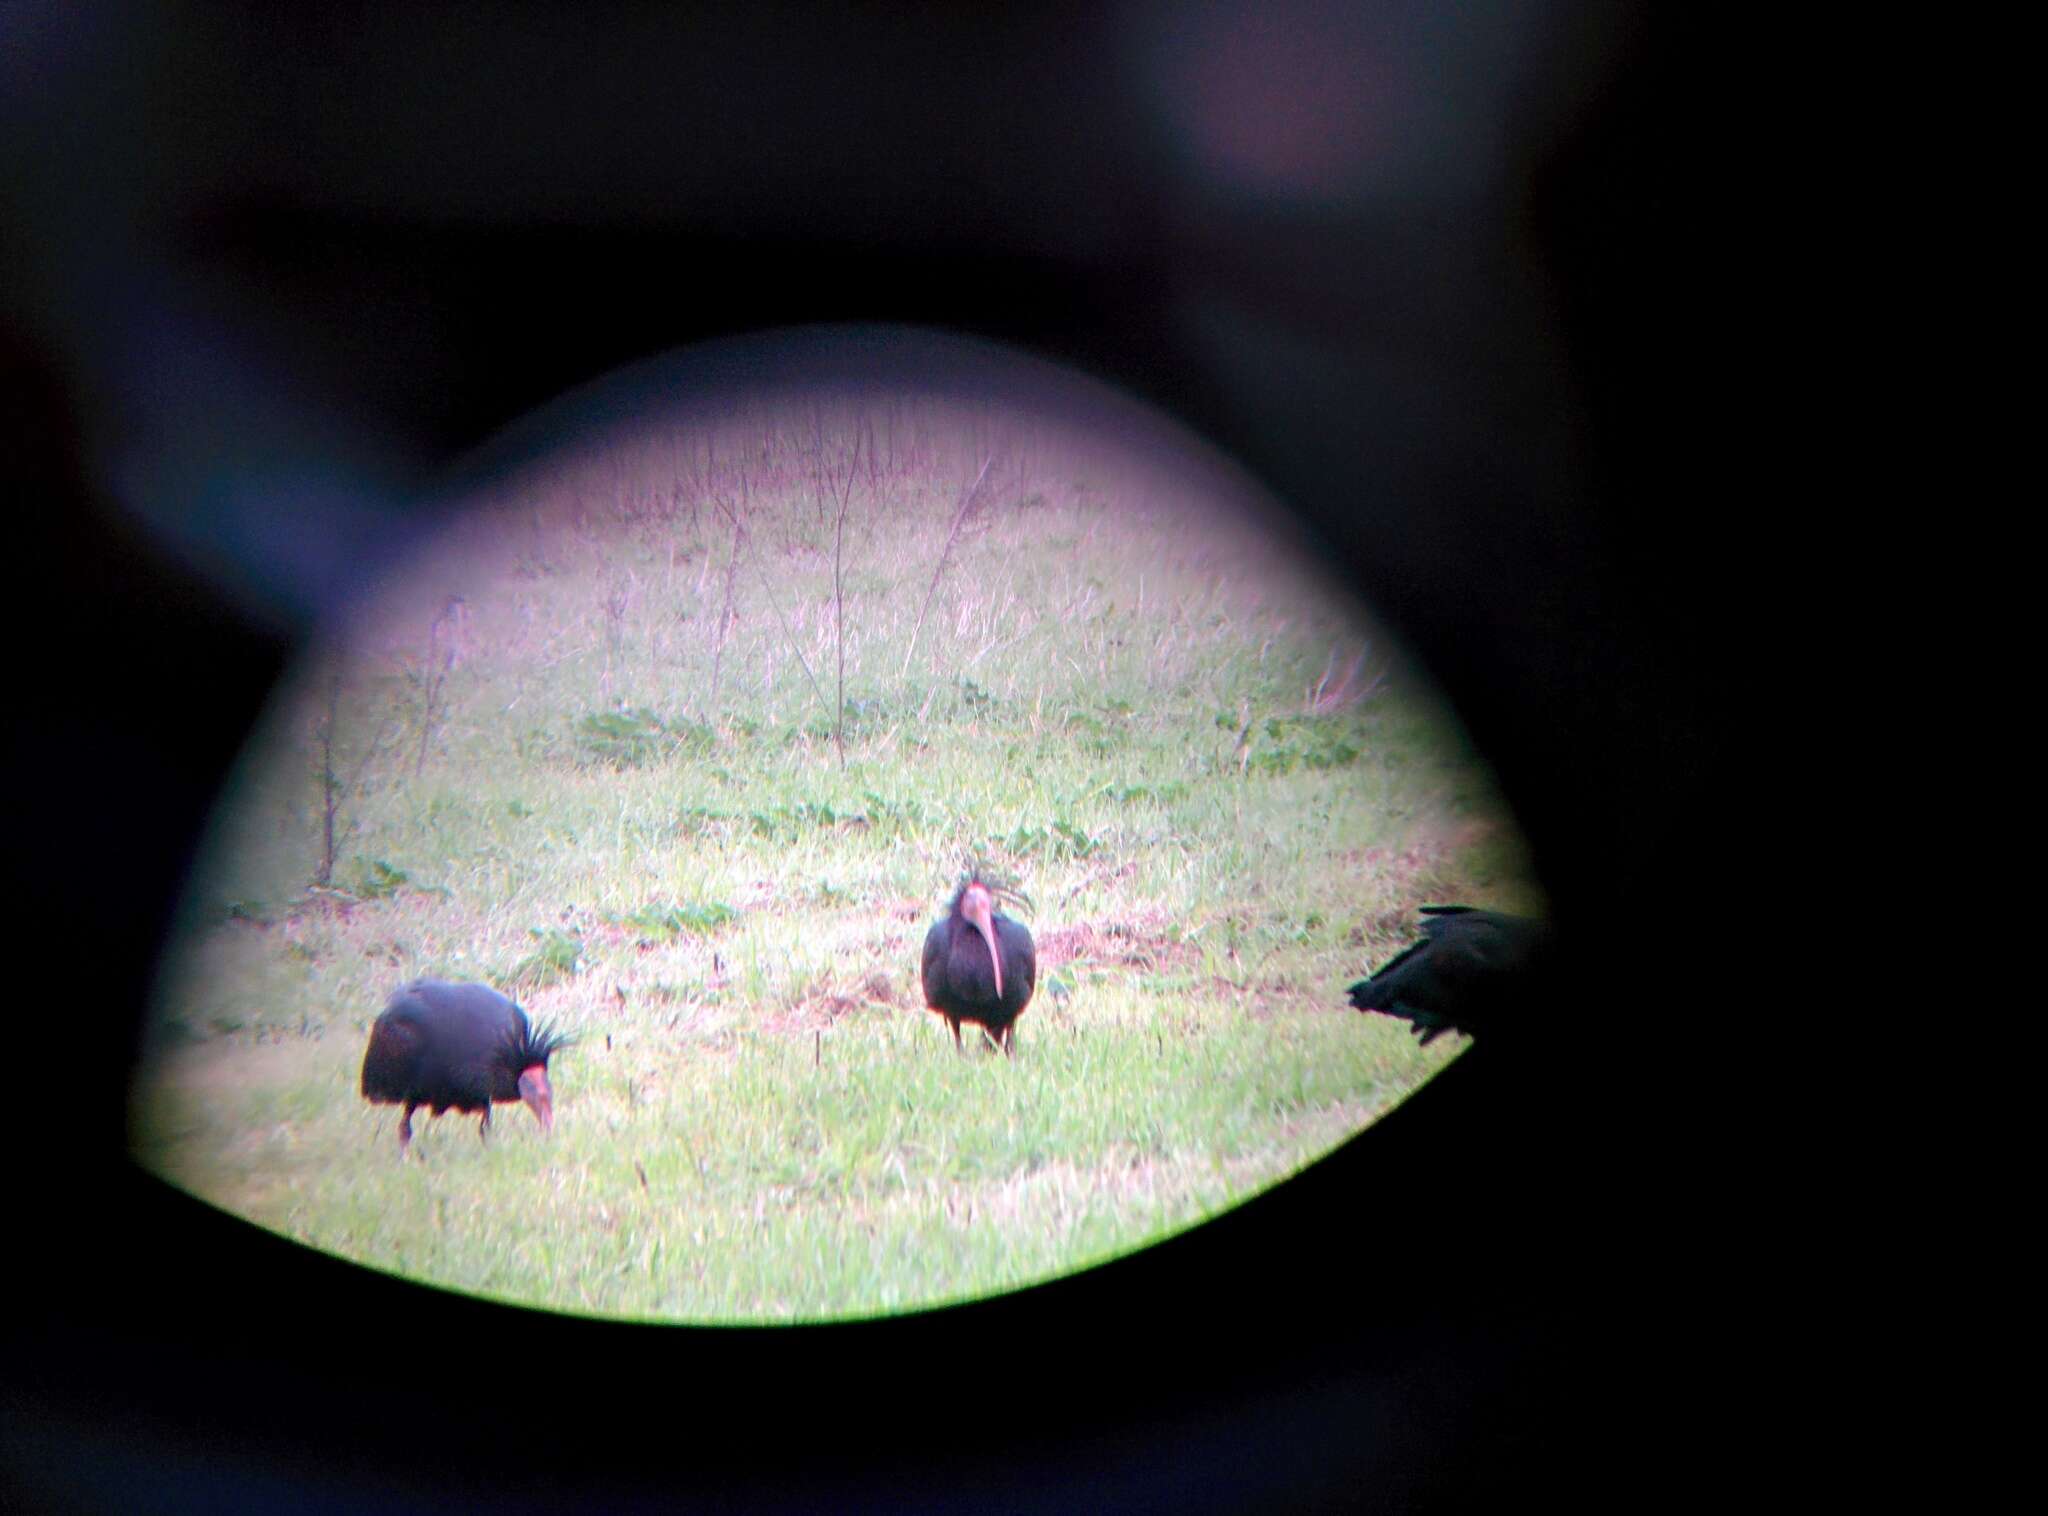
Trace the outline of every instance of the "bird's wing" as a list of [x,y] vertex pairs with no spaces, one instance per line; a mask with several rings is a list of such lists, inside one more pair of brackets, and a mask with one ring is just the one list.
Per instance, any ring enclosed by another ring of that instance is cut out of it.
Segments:
[[1000,939],[1004,946],[1009,972],[1017,976],[1029,992],[1035,988],[1036,966],[1035,944],[1028,930],[1021,923],[1002,917]]
[[373,1099],[394,1100],[404,1098],[415,1060],[424,1042],[422,1030],[409,1016],[387,1013],[374,1024],[362,1068],[361,1089],[364,1096]]
[[935,1006],[938,999],[945,991],[945,977],[943,963],[949,936],[950,920],[942,920],[931,927],[925,940],[921,969],[921,983],[928,1006]]
[[1434,946],[1434,939],[1426,938],[1407,947],[1367,978],[1351,986],[1350,993],[1353,1004],[1361,1009],[1377,1009],[1392,1005],[1392,998],[1400,993],[1405,975],[1399,973],[1405,965],[1416,965],[1421,956]]

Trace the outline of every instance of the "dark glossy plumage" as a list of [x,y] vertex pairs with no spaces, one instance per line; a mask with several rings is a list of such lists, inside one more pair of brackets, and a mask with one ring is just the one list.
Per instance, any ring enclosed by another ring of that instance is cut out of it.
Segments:
[[545,1130],[552,1127],[552,1094],[546,1072],[549,1059],[568,1039],[530,1025],[523,1009],[486,985],[421,979],[398,990],[373,1026],[361,1073],[361,1093],[372,1102],[404,1104],[399,1134],[402,1153],[410,1141],[413,1110],[424,1105],[437,1117],[446,1111],[481,1112],[480,1137],[488,1136],[491,1103],[525,1100]]
[[1453,1027],[1479,1039],[1502,1028],[1504,1016],[1511,1025],[1516,1006],[1527,994],[1531,976],[1546,949],[1549,931],[1540,921],[1462,906],[1424,906],[1423,939],[1404,950],[1369,978],[1350,987],[1350,1001],[1357,1008],[1409,1019],[1424,1046]]
[[[946,1019],[959,1046],[961,1021],[978,1022],[990,1038],[1007,1053],[1014,1051],[1014,1022],[1029,1003],[1035,987],[1036,968],[1035,947],[1029,930],[1020,922],[994,911],[995,890],[979,878],[970,878],[956,892],[945,916],[931,926],[924,945],[921,976],[927,1005]],[[1000,974],[989,943],[976,919],[986,923],[1000,957]]]

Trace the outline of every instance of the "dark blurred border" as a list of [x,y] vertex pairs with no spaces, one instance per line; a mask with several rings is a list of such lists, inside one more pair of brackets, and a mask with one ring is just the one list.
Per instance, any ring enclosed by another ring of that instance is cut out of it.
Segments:
[[[1602,1502],[1703,1477],[1688,1443],[1742,1220],[1678,1094],[1695,1047],[1727,1037],[1711,973],[1744,867],[1732,738],[1765,635],[1743,609],[1764,507],[1739,489],[1742,314],[1723,265],[1736,208],[1713,164],[1722,97],[1696,37],[1629,6],[1272,10],[1437,100],[1436,120],[1486,122],[1497,172],[1470,177],[1455,134],[1417,169],[1269,196],[1204,180],[1170,130],[1177,74],[1145,63],[1187,24],[1164,9],[895,8],[331,7],[286,19],[267,6],[9,5],[0,10],[0,451],[20,533],[9,573],[8,859],[12,1292],[0,1343],[0,1493],[24,1510],[825,1509],[1451,1510],[1546,1494]],[[1556,1035],[1461,1064],[1359,1142],[1262,1201],[1146,1255],[1024,1295],[902,1322],[792,1331],[628,1329],[503,1310],[404,1286],[298,1250],[160,1187],[124,1159],[127,1063],[159,936],[216,781],[316,609],[421,522],[416,485],[527,408],[618,365],[689,341],[808,320],[897,320],[1005,339],[1128,387],[1227,449],[1288,499],[1448,688],[1523,819],[1567,935],[1568,973],[1532,1006]],[[269,488],[329,537],[270,594],[245,577],[277,544],[248,502]]]

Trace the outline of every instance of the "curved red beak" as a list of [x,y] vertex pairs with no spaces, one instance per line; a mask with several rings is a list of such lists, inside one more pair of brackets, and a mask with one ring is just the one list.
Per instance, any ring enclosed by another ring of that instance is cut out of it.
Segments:
[[984,886],[975,883],[966,891],[961,908],[962,916],[973,925],[988,945],[993,968],[995,990],[999,1001],[1002,995],[1002,971],[992,919],[993,905],[990,893]]
[[523,1071],[518,1080],[519,1096],[533,1112],[544,1132],[552,1132],[552,1092],[544,1066],[536,1064]]

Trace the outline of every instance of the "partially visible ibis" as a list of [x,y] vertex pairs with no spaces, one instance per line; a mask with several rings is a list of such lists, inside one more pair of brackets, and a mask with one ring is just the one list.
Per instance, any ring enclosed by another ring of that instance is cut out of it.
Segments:
[[1349,987],[1352,1006],[1409,1020],[1424,1046],[1447,1030],[1458,1029],[1479,1040],[1514,1024],[1516,1007],[1529,996],[1532,977],[1549,947],[1550,931],[1541,921],[1465,906],[1424,906],[1423,939],[1411,945],[1368,978]]
[[1033,996],[1036,974],[1035,944],[1027,927],[996,910],[998,897],[1010,893],[976,875],[966,879],[955,893],[945,915],[931,926],[924,944],[921,978],[928,1006],[946,1019],[960,1048],[962,1020],[978,1023],[991,1041],[1009,1055],[1014,1049],[1014,1024]]
[[531,1025],[523,1009],[488,985],[419,979],[397,990],[373,1026],[361,1073],[361,1094],[374,1103],[403,1103],[399,1137],[402,1155],[411,1143],[413,1111],[424,1104],[436,1118],[451,1108],[464,1113],[481,1112],[479,1139],[488,1138],[492,1102],[522,1101],[532,1110],[544,1133],[552,1127],[552,1092],[548,1077],[549,1058],[569,1040],[558,1033]]

